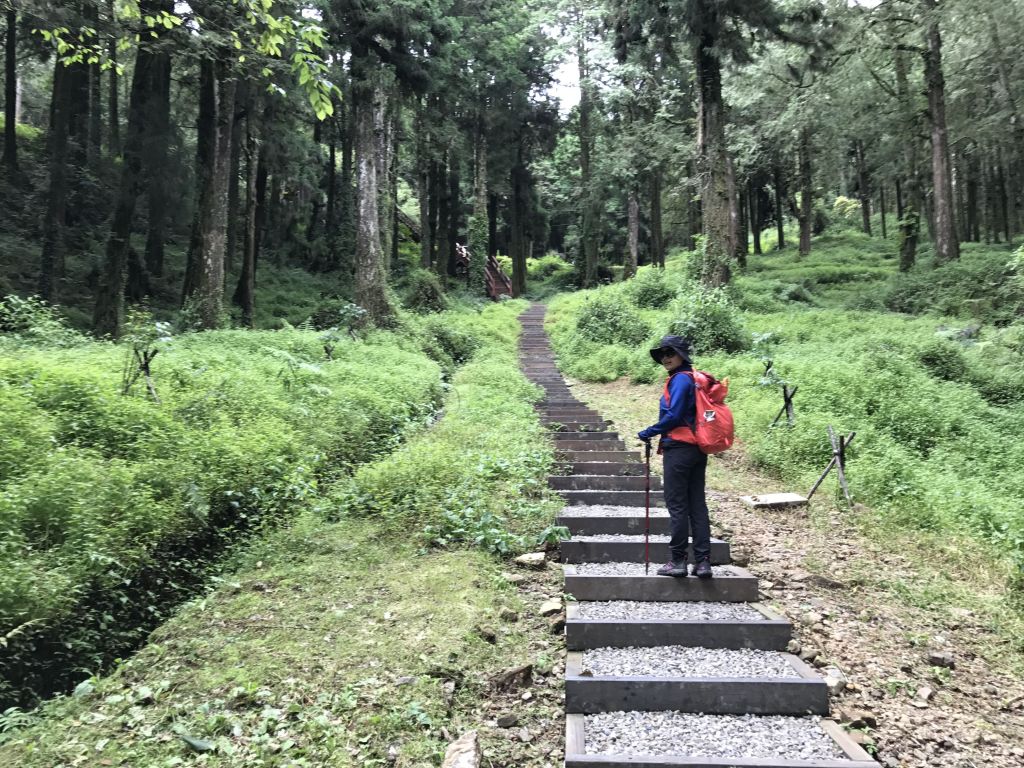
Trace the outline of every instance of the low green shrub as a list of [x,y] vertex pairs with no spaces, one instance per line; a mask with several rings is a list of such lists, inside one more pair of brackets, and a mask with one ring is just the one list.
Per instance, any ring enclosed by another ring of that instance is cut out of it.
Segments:
[[677,286],[672,283],[661,270],[651,267],[645,267],[640,269],[638,273],[628,284],[625,290],[627,295],[635,306],[646,309],[662,309],[670,303],[677,293]]
[[576,319],[576,331],[581,338],[600,344],[619,344],[630,346],[641,343],[651,335],[651,328],[644,320],[621,296],[621,292],[595,293],[585,302]]
[[422,313],[440,312],[448,309],[448,301],[443,286],[435,273],[424,269],[413,269],[403,278],[402,295],[402,301],[405,307],[415,312]]
[[672,318],[669,328],[671,333],[685,337],[690,341],[697,353],[702,354],[720,350],[734,352],[750,348],[750,339],[742,324],[740,313],[724,289],[708,289],[698,285],[682,292],[671,308]]

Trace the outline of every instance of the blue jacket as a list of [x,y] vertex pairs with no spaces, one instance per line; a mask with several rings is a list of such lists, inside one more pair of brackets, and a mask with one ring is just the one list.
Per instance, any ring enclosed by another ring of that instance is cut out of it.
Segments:
[[695,428],[696,404],[695,389],[692,379],[681,372],[693,369],[688,365],[684,365],[671,372],[668,386],[670,402],[666,403],[664,395],[659,399],[659,421],[638,434],[641,439],[650,439],[661,434],[663,447],[670,447],[679,443],[665,436],[672,430],[684,424]]

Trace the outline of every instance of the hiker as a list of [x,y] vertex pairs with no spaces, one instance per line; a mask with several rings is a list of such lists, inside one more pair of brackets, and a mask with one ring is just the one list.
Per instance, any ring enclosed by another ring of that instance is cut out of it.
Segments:
[[693,372],[689,341],[679,336],[665,336],[650,354],[669,374],[660,402],[659,422],[638,433],[639,440],[647,443],[656,436],[661,436],[658,451],[663,457],[664,496],[671,520],[670,560],[657,571],[658,575],[684,577],[688,575],[687,546],[692,531],[695,567],[694,575],[700,578],[711,578],[709,513],[705,497],[705,477],[708,456],[696,445],[696,401],[694,380],[687,372]]

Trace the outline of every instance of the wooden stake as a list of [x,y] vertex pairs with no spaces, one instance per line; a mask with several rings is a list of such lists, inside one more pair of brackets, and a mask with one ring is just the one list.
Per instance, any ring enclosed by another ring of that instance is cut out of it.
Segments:
[[838,465],[838,475],[848,503],[852,503],[845,476],[845,450],[852,442],[857,432],[852,432],[845,438],[837,438],[831,426],[829,426],[828,431],[833,450],[832,458],[805,498],[810,499],[833,468]]

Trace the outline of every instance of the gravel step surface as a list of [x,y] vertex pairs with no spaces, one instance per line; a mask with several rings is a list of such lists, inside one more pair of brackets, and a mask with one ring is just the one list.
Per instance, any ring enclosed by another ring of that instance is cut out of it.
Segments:
[[720,649],[671,645],[642,648],[600,648],[583,651],[583,670],[591,672],[595,676],[634,676],[668,678],[761,678],[800,677],[784,655],[778,652],[746,649]]
[[581,620],[598,621],[725,621],[745,622],[766,620],[763,614],[748,605],[741,603],[711,602],[649,602],[629,601],[585,602],[578,603],[579,616]]
[[631,712],[606,713],[586,716],[584,722],[585,744],[586,753],[596,755],[649,755],[653,756],[684,755],[695,757],[721,757],[728,758],[810,760],[845,759],[845,755],[818,725],[819,719],[814,717],[734,715],[707,715],[673,712]]
[[[571,505],[563,508],[559,514],[566,517],[618,517],[641,518],[646,517],[643,512],[638,513],[638,508],[614,505]],[[669,517],[668,511],[660,508],[651,508],[651,517]]]
[[[644,563],[618,562],[609,562],[607,563],[583,563],[575,564],[576,574],[582,576],[644,576]],[[738,575],[734,568],[730,566],[712,566],[713,577],[722,578],[734,577]],[[662,565],[661,561],[652,560],[649,575],[654,577],[656,569]],[[654,541],[656,537],[652,536],[650,540]]]
[[[598,541],[632,543],[643,542],[646,538],[642,535],[601,534],[590,534],[582,536],[573,536],[571,540],[578,541]],[[667,544],[670,540],[670,537],[666,535],[660,535],[652,534],[648,537],[651,543],[663,543]]]

